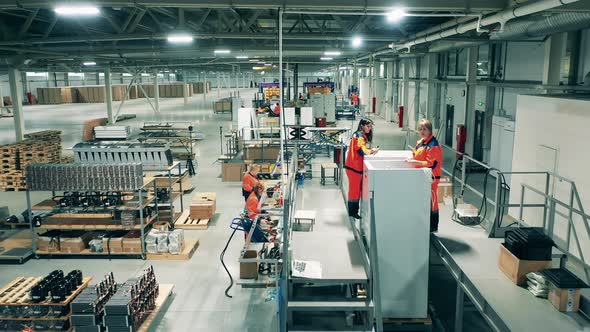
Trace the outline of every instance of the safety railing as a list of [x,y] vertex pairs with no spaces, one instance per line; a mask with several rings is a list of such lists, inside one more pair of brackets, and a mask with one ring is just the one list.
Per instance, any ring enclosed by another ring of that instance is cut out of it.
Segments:
[[[558,249],[562,252],[562,264],[569,260],[581,267],[588,281],[590,281],[590,265],[584,252],[585,248],[581,239],[584,231],[587,247],[590,242],[590,215],[586,214],[575,181],[555,173],[546,171],[518,172],[504,172],[494,168],[450,147],[443,145],[443,162],[442,171],[450,177],[454,188],[459,187],[459,194],[453,189],[453,204],[460,197],[466,202],[475,205],[479,210],[491,208],[494,214],[483,213],[481,225],[489,232],[489,236],[495,238],[504,236],[506,231],[513,226],[519,227],[528,225],[525,220],[525,212],[534,209],[541,209],[542,213],[533,216],[541,219],[543,228],[548,236],[554,240]],[[510,186],[505,179],[514,176],[519,177],[519,181],[512,181],[520,185],[520,197],[511,201],[519,203],[509,203],[511,190]],[[561,239],[559,234],[554,231],[558,217],[564,218],[567,223],[565,231],[565,239]],[[554,189],[556,183],[565,183],[568,187],[560,191],[568,193],[566,199],[557,196]],[[416,142],[418,136],[416,132],[410,130],[406,132],[406,145],[408,149],[412,148],[409,142]],[[487,188],[484,183],[483,188],[478,188],[479,181],[487,181],[488,176],[493,177],[495,182],[493,187]],[[503,222],[506,216],[515,218],[507,227]],[[510,216],[506,209],[516,209],[518,216]],[[469,183],[470,176],[477,178],[473,185]],[[526,193],[533,193],[537,195],[536,200],[532,197]],[[473,174],[485,174],[483,179]],[[572,238],[576,247],[572,249]],[[537,183],[536,187],[529,183]],[[573,250],[577,249],[577,255]]]

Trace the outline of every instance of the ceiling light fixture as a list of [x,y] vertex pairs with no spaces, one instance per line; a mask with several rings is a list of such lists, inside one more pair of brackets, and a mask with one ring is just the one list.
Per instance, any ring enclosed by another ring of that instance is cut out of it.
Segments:
[[187,33],[175,33],[167,36],[167,41],[171,43],[182,44],[192,43],[194,39],[193,36]]
[[270,63],[266,63],[263,65],[268,66],[272,66],[272,64]]
[[92,66],[96,65],[96,62],[92,61],[87,61],[89,62],[83,62],[83,65],[86,66]]
[[231,53],[231,51],[226,49],[220,49],[218,50],[214,50],[214,54],[227,54]]
[[250,59],[249,62],[258,62],[258,60],[254,59]]
[[59,6],[54,8],[55,13],[59,15],[66,16],[94,16],[99,15],[100,11],[98,7],[89,5],[76,5],[72,6],[68,5],[69,6]]
[[387,14],[387,21],[391,23],[394,23],[400,21],[401,19],[407,15],[407,13],[404,9],[400,8],[396,8]]
[[358,47],[362,46],[363,42],[363,39],[360,37],[358,36],[354,36],[351,42],[351,43],[354,48],[358,48]]
[[242,56],[236,56],[236,59],[248,59],[249,57],[245,55],[240,55]]
[[325,61],[329,61],[334,59],[331,57],[321,57],[320,60]]
[[328,51],[324,52],[324,55],[329,56],[340,56],[341,54],[341,52],[339,51]]

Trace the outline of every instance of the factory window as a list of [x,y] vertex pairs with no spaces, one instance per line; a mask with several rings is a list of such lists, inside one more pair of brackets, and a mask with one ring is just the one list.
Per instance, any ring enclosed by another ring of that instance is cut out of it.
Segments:
[[447,70],[447,75],[450,76],[457,76],[457,53],[456,51],[452,51],[448,53]]
[[489,72],[489,50],[490,48],[488,44],[486,44],[478,47],[477,69],[477,76],[488,76]]

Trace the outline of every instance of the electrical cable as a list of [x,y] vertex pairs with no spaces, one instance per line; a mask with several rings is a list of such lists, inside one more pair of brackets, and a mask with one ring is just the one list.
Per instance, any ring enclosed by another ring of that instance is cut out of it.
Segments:
[[232,288],[234,283],[233,278],[230,272],[224,262],[224,256],[227,249],[233,237],[238,229],[238,227],[235,227],[226,244],[220,255],[220,260],[222,264],[223,267],[228,275],[230,279],[230,283],[228,287],[226,289],[224,293],[226,297],[230,298],[234,298],[232,296],[228,294],[229,290]]

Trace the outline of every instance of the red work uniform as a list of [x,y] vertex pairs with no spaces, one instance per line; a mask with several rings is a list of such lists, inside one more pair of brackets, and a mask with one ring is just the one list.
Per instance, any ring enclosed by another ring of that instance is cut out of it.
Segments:
[[349,180],[348,201],[351,203],[355,203],[359,202],[361,194],[362,186],[363,163],[365,155],[372,154],[373,150],[367,147],[366,140],[367,142],[367,137],[363,132],[357,131],[352,135],[345,162],[345,166],[346,174]]
[[274,115],[279,116],[280,114],[280,106],[278,105],[276,105],[274,109]]
[[260,185],[260,182],[257,177],[253,175],[249,172],[245,172],[243,179],[242,188],[242,193],[244,197],[244,200],[247,201],[249,197],[252,192],[252,190],[255,186]]
[[426,168],[431,168],[432,172],[433,180],[431,187],[431,212],[438,212],[439,209],[438,204],[438,198],[437,191],[439,182],[440,182],[442,162],[442,149],[435,137],[431,135],[426,139],[420,139],[413,151],[413,158],[418,161],[420,161],[421,166]]
[[358,95],[356,93],[352,93],[351,96],[351,102],[353,106],[357,106],[358,104]]

